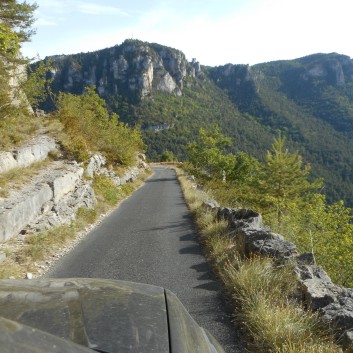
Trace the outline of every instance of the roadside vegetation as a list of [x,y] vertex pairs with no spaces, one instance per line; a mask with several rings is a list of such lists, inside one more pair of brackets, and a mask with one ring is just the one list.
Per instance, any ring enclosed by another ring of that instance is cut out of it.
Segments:
[[137,151],[141,151],[144,147],[139,129],[131,129],[126,124],[119,122],[117,114],[109,114],[105,102],[95,91],[95,87],[87,87],[84,95],[76,95],[65,93],[60,93],[57,100],[57,111],[54,117],[60,120],[63,125],[66,135],[62,140],[62,144],[68,158],[81,162],[88,158],[91,151],[100,151],[107,159],[110,164],[115,165],[132,165],[135,161]]
[[178,170],[178,176],[184,193],[185,199],[198,226],[201,243],[214,272],[222,282],[230,302],[234,308],[234,317],[242,324],[250,352],[283,353],[342,353],[342,349],[338,346],[323,325],[318,315],[305,310],[297,299],[297,281],[292,268],[290,264],[278,267],[268,258],[255,257],[248,259],[242,259],[234,248],[234,243],[228,234],[229,232],[226,221],[215,222],[215,214],[211,211],[204,210],[203,203],[207,196],[204,192],[198,191],[183,171]]
[[286,138],[280,134],[274,141],[271,150],[266,152],[263,163],[242,151],[236,154],[226,152],[231,141],[220,133],[216,126],[213,130],[200,130],[199,139],[188,146],[188,153],[190,164],[185,167],[188,172],[196,177],[199,184],[222,206],[238,208],[250,208],[262,214],[265,224],[270,227],[273,232],[281,234],[288,240],[294,243],[300,253],[307,252],[313,253],[316,263],[325,270],[336,284],[348,287],[353,287],[353,235],[352,209],[344,206],[343,200],[329,205],[324,194],[324,181],[312,179],[310,173],[310,165],[305,165],[298,152],[291,152],[285,147]]

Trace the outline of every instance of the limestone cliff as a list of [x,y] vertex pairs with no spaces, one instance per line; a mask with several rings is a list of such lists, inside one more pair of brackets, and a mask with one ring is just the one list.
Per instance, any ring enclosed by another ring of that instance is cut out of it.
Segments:
[[194,77],[202,74],[199,63],[194,60],[190,64],[186,59],[184,54],[178,50],[157,44],[152,44],[134,40],[127,40],[120,45],[90,53],[71,55],[54,56],[50,58],[54,63],[55,68],[52,72],[54,79],[54,89],[67,91],[81,94],[85,86],[95,85],[100,95],[104,97],[123,95],[139,99],[149,96],[154,92],[162,92],[179,96],[182,94],[184,80],[186,76]]

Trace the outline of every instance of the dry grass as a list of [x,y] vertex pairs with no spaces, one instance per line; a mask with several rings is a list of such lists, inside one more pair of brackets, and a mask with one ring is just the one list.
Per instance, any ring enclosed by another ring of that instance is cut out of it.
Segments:
[[37,175],[51,162],[49,158],[43,161],[34,163],[30,166],[25,168],[15,168],[7,172],[0,175],[0,197],[9,197],[9,188],[18,189],[24,185],[29,182],[31,178]]
[[202,208],[202,200],[205,199],[205,195],[200,196],[182,171],[178,171],[179,180],[185,193],[185,198],[198,225],[203,246],[214,271],[222,282],[233,303],[236,317],[238,321],[243,323],[243,327],[248,334],[248,348],[251,352],[278,353],[341,353],[342,349],[336,345],[332,337],[324,327],[318,315],[304,310],[296,299],[298,283],[291,264],[280,267],[274,265],[272,259],[256,257],[251,259],[242,259],[236,251],[234,241],[228,233],[227,222],[214,222],[214,214]]
[[41,119],[34,116],[28,114],[24,115],[19,114],[18,116],[9,117],[6,119],[0,119],[0,150],[7,150],[14,147],[19,145],[27,141],[36,134],[42,123]]

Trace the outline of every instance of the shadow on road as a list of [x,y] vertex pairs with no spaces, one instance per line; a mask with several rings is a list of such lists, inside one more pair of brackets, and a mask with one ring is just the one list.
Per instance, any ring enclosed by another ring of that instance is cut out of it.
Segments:
[[192,245],[187,247],[186,247],[179,250],[179,253],[182,254],[192,254],[199,255],[201,254],[200,249],[201,248],[197,245]]
[[170,181],[174,181],[176,184],[177,182],[175,178],[176,177],[169,177],[171,178],[166,178],[152,179],[148,179],[144,182],[147,183],[163,182]]

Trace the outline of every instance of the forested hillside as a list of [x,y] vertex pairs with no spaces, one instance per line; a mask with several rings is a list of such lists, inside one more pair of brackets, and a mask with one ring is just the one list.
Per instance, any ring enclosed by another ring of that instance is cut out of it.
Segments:
[[[263,160],[265,153],[270,147],[274,137],[281,131],[286,135],[290,150],[298,150],[306,162],[312,164],[312,176],[325,178],[324,190],[330,201],[343,199],[351,206],[353,198],[353,158],[351,152],[351,140],[353,133],[353,78],[353,63],[350,58],[337,54],[317,54],[295,60],[271,62],[252,66],[244,65],[228,65],[216,67],[204,67],[194,59],[189,63],[183,53],[175,49],[134,40],[127,40],[123,44],[92,53],[52,57],[54,69],[52,73],[54,92],[63,91],[81,94],[85,86],[95,85],[99,94],[105,99],[111,110],[119,115],[120,121],[140,126],[147,149],[147,155],[152,160],[158,160],[165,151],[170,151],[180,160],[185,160],[186,145],[197,138],[200,127],[209,128],[217,124],[221,132],[232,138],[233,144],[230,148],[231,152],[245,151]],[[45,108],[50,109],[51,104],[48,100]]]
[[252,67],[236,65],[229,65],[210,69],[210,76],[217,85],[228,92],[230,98],[238,107],[240,111],[251,115],[262,125],[270,127],[272,131],[278,129],[284,132],[287,137],[292,148],[300,151],[305,160],[312,164],[312,173],[317,177],[323,177],[325,181],[325,191],[331,200],[343,199],[352,200],[353,164],[353,157],[351,151],[351,143],[353,135],[353,82],[352,78],[353,68],[353,61],[346,56],[334,54],[317,54],[290,61],[280,61],[256,65]]

